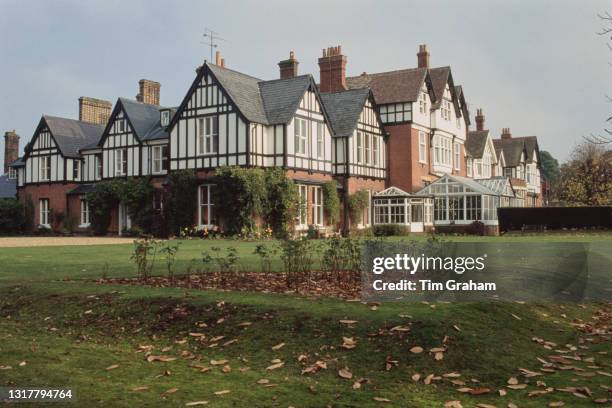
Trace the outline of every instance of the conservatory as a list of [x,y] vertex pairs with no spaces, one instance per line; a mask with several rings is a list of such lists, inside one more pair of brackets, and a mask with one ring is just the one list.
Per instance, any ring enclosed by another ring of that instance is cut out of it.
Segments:
[[501,206],[515,206],[515,195],[509,179],[504,177],[498,177],[475,180],[459,176],[446,174],[418,192],[416,196],[434,197],[434,225],[468,225],[475,221],[480,221],[489,226],[498,226],[497,208]]
[[374,215],[374,224],[397,224],[404,225],[409,228],[410,232],[423,232],[433,227],[433,197],[423,195],[415,196],[395,187],[391,187],[373,195],[372,200]]

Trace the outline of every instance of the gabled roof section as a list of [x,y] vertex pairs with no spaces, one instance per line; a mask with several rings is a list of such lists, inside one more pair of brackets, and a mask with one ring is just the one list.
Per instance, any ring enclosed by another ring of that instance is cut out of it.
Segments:
[[459,102],[460,102],[461,110],[462,115],[465,121],[468,127],[471,123],[468,106],[467,105],[465,95],[463,89],[461,85],[456,85],[455,88],[455,93]]
[[[456,91],[453,82],[452,77],[451,70],[449,66],[435,68],[431,68],[428,70],[431,78],[435,99],[432,105],[432,109],[438,109],[441,105],[441,104],[446,86],[448,84],[452,95],[456,101]],[[456,107],[459,106],[455,103]]]
[[366,102],[371,95],[370,88],[363,88],[361,89],[354,89],[330,93],[322,93],[321,98],[323,102],[325,110],[328,114],[331,126],[334,131],[334,135],[340,137],[351,136],[357,124]]
[[413,68],[372,74],[364,74],[354,77],[347,77],[347,85],[349,89],[370,88],[373,94],[377,104],[383,104],[403,102],[413,102],[417,100],[424,81],[428,81],[428,73],[426,68]]
[[142,141],[156,139],[168,138],[168,134],[161,125],[160,120],[160,111],[167,108],[156,105],[148,104],[124,98],[119,98],[119,101],[138,139]]
[[299,106],[305,92],[312,86],[312,89],[317,88],[311,75],[303,75],[291,78],[265,81],[259,82],[259,87],[268,124],[279,124],[286,123],[293,117]]
[[522,138],[517,138],[513,137],[509,139],[495,139],[493,140],[496,151],[499,150],[503,151],[504,156],[506,163],[506,167],[517,167],[520,163],[521,153],[525,152],[525,144]]
[[510,196],[514,196],[514,190],[511,183],[509,178],[500,176],[486,179],[480,179],[476,180],[476,181],[494,192],[499,195]]
[[489,130],[483,130],[481,131],[469,131],[466,138],[465,145],[465,149],[467,154],[471,157],[475,159],[479,159],[483,156],[487,143],[489,136]]
[[[214,76],[228,94],[232,101],[249,121],[264,124],[268,124],[268,120],[261,95],[259,83],[263,80],[230,69],[206,62],[204,65]],[[199,71],[206,71],[202,69]]]
[[533,158],[534,154],[536,155],[538,162],[540,161],[539,156],[539,149],[536,136],[526,136],[518,138],[523,140],[525,144],[525,148],[527,153],[526,161],[529,163],[533,162]]
[[103,133],[104,129],[102,125],[93,124],[86,122],[70,119],[44,115],[42,119],[49,129],[51,134],[63,156],[72,158],[79,157],[79,150],[83,147],[98,141]]

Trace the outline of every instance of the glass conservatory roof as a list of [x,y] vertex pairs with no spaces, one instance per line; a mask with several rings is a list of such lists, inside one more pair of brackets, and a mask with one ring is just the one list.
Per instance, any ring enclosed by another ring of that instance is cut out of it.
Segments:
[[482,183],[485,180],[475,180],[460,176],[445,174],[444,176],[425,187],[415,194],[420,196],[425,195],[461,194],[461,193],[472,194],[495,195],[493,196],[505,195],[503,184],[507,179],[503,178],[499,178],[499,180],[489,181]]

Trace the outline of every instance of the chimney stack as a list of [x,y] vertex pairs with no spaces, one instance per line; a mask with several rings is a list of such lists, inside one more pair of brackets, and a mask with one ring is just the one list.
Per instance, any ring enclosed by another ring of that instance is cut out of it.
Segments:
[[13,162],[18,159],[19,153],[19,142],[20,136],[13,130],[11,131],[7,131],[4,136],[5,142],[4,167],[4,174],[9,174],[9,165]]
[[111,114],[112,107],[112,103],[108,101],[89,97],[79,97],[79,121],[102,125],[106,125]]
[[502,139],[511,139],[512,136],[511,135],[510,128],[502,128],[501,140]]
[[295,77],[298,75],[298,67],[299,63],[297,59],[295,59],[294,51],[290,51],[289,59],[285,60],[279,62],[278,65],[280,69],[280,79],[287,79]]
[[346,68],[347,58],[342,53],[341,46],[339,45],[335,47],[328,47],[327,49],[323,49],[322,56],[318,61],[320,69],[320,92],[333,92],[345,90],[347,89],[346,80]]
[[148,104],[160,106],[160,88],[161,86],[159,82],[157,82],[145,79],[141,79],[139,82],[139,92],[136,96],[136,100]]
[[419,68],[429,68],[430,66],[429,61],[429,57],[430,55],[426,44],[423,44],[419,45],[419,52],[417,53],[418,67]]
[[476,131],[480,131],[484,130],[485,120],[485,116],[484,116],[482,108],[478,108],[477,111],[475,118],[476,124]]
[[216,51],[215,54],[215,65],[220,66],[221,66],[221,55],[220,51]]

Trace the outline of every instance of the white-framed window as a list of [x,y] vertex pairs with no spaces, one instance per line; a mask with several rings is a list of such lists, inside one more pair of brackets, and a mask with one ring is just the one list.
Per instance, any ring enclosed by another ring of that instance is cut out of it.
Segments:
[[440,135],[434,135],[434,164],[441,165],[445,165],[450,167],[452,164],[451,160],[452,152],[452,143],[451,139]]
[[95,161],[97,176],[97,178],[102,178],[103,170],[103,159],[102,154],[96,154],[95,157]]
[[323,213],[323,189],[319,186],[313,186],[313,194],[314,194],[312,206],[313,224],[316,225],[322,226],[324,218]]
[[379,163],[379,137],[377,136],[372,136],[372,147],[373,165],[378,167]]
[[419,161],[422,163],[426,164],[427,162],[427,146],[426,133],[423,131],[419,131]]
[[80,226],[83,227],[88,227],[90,224],[90,216],[89,205],[86,199],[81,199],[80,202]]
[[211,226],[215,224],[214,213],[214,203],[212,199],[212,190],[214,186],[209,184],[199,186],[198,203],[199,210],[198,215],[198,224],[201,226]]
[[317,123],[317,158],[321,159],[324,158],[324,124],[322,123]]
[[125,130],[125,120],[121,119],[117,121],[117,132],[119,133],[123,133]]
[[451,117],[451,101],[445,99],[442,101],[441,114],[443,119],[449,121],[450,121]]
[[73,163],[73,179],[76,181],[80,180],[81,174],[81,162],[77,160],[74,160]]
[[298,217],[298,223],[300,227],[304,227],[308,224],[307,218],[308,196],[308,186],[304,185],[298,185],[298,190],[300,202],[300,209]]
[[368,133],[365,133],[365,162],[368,166],[371,162],[371,141],[372,135]]
[[39,180],[42,181],[48,181],[50,180],[51,168],[51,157],[49,156],[42,156],[40,157],[39,158]]
[[491,171],[491,163],[492,157],[491,159],[491,155],[488,151],[484,153],[482,163],[482,176],[485,178],[489,178],[492,176]]
[[50,223],[49,219],[50,219],[49,199],[44,198],[39,200],[39,224],[43,226],[49,227]]
[[295,121],[294,131],[295,133],[295,150],[296,154],[301,155],[307,155],[307,141],[308,137],[307,124],[307,120],[300,118],[296,118]]
[[427,113],[427,93],[423,91],[422,91],[419,96],[419,112],[423,114]]
[[467,161],[467,175],[468,177],[472,177],[473,173],[472,172],[473,164],[473,160],[470,158],[468,158]]
[[363,136],[363,132],[358,131],[357,134],[357,163],[361,164],[363,161],[363,143],[364,145]]
[[455,170],[460,170],[461,149],[459,143],[455,142],[454,145],[453,151],[454,153],[454,157],[453,162]]
[[127,157],[128,151],[129,150],[126,148],[115,150],[115,176],[123,176],[127,175]]
[[160,120],[161,126],[167,126],[169,125],[170,117],[170,111],[166,110],[162,110],[160,114]]
[[13,167],[9,167],[8,172],[8,178],[11,179],[16,179],[17,177],[17,170]]
[[157,174],[162,173],[166,169],[167,157],[167,146],[164,145],[152,146],[152,173]]
[[198,119],[197,140],[197,146],[198,154],[202,155],[207,154],[213,154],[218,152],[219,135],[218,134],[218,116],[211,116]]

